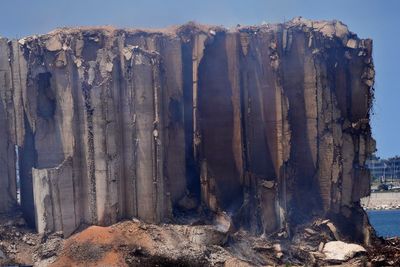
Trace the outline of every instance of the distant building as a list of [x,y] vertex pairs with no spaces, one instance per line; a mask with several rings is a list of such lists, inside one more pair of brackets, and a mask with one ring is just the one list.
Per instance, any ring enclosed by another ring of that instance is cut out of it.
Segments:
[[381,179],[383,183],[384,182],[389,181],[396,179],[400,179],[400,156],[397,156],[392,158],[386,159],[382,159],[378,157],[374,156],[371,159],[367,160],[367,165],[370,171],[371,175],[374,180],[377,179]]

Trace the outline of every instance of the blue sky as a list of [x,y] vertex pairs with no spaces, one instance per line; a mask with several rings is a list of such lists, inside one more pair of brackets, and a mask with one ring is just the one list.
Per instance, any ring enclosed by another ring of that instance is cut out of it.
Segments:
[[7,37],[22,37],[26,35],[44,33],[61,26],[98,25],[113,25],[119,27],[161,27],[193,21],[204,23],[231,26],[238,24],[259,24],[263,21],[272,22],[282,22],[297,16],[313,19],[339,19],[348,25],[351,31],[355,32],[362,38],[372,38],[374,42],[374,59],[376,71],[376,98],[372,123],[374,136],[377,141],[378,155],[382,157],[388,157],[400,154],[400,140],[398,134],[400,130],[400,45],[400,0],[268,0],[195,0],[114,0],[110,1],[102,0],[1,0],[0,35]]

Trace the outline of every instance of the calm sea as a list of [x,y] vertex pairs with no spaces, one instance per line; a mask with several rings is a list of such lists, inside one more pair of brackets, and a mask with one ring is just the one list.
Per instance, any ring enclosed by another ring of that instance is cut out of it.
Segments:
[[400,237],[400,210],[381,210],[377,211],[372,209],[371,211],[367,211],[369,218],[370,222],[375,229],[378,235],[384,237]]

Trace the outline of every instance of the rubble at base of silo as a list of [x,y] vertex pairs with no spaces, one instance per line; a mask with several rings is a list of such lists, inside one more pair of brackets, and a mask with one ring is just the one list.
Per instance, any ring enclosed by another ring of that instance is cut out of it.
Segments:
[[43,266],[224,266],[228,267],[267,266],[330,266],[334,265],[355,266],[398,266],[400,262],[400,239],[385,239],[373,238],[370,245],[353,244],[351,240],[345,238],[340,232],[332,231],[332,222],[328,220],[314,219],[310,223],[301,225],[294,229],[291,237],[287,237],[281,232],[277,232],[270,235],[258,236],[243,230],[231,232],[217,224],[210,222],[202,224],[193,223],[189,225],[167,224],[158,225],[145,223],[136,219],[126,220],[107,227],[91,226],[66,239],[62,232],[43,234],[37,234],[30,228],[26,224],[20,213],[10,216],[0,216],[0,266],[26,265]]

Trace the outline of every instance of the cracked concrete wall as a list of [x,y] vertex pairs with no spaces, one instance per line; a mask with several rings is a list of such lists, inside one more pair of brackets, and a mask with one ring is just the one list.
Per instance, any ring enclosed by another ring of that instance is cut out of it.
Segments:
[[40,232],[62,230],[68,235],[82,223],[107,225],[132,216],[154,223],[172,219],[178,214],[208,210],[213,214],[227,212],[237,227],[242,226],[256,233],[270,233],[277,230],[290,228],[315,216],[329,217],[341,221],[345,229],[356,229],[349,236],[360,239],[366,234],[354,222],[365,222],[364,213],[360,210],[359,199],[369,193],[369,176],[364,160],[375,150],[369,123],[369,114],[372,103],[374,71],[371,57],[372,41],[359,38],[338,21],[311,21],[298,18],[286,23],[231,29],[191,24],[160,30],[120,30],[106,27],[94,28],[59,29],[45,35],[28,37],[15,41],[0,40],[0,80],[2,103],[0,114],[2,125],[0,154],[9,161],[1,165],[0,188],[3,192],[0,211],[8,211],[15,202],[15,156],[14,145],[19,146],[23,210]]
[[35,209],[36,227],[39,233],[62,231],[67,236],[71,235],[80,225],[80,219],[77,215],[76,206],[74,202],[75,195],[74,192],[74,174],[72,166],[73,165],[72,158],[68,157],[61,165],[55,168],[37,169],[33,168],[33,185]]
[[15,145],[14,118],[15,114],[13,108],[13,78],[11,66],[9,60],[11,56],[11,50],[6,39],[0,37],[0,94],[1,98],[0,105],[0,166],[0,212],[11,210],[15,207],[17,202],[16,189],[16,156]]

